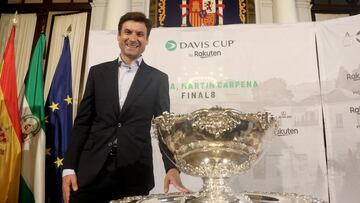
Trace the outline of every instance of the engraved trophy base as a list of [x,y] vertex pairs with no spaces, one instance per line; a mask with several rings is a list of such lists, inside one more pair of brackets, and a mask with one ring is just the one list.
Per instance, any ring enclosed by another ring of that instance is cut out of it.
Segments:
[[[309,196],[292,193],[265,192],[244,192],[242,193],[236,193],[230,196],[238,198],[233,200],[236,202],[239,203],[275,203],[326,203],[328,202],[317,198]],[[181,203],[200,202],[204,201],[208,203],[222,203],[228,201],[233,201],[229,199],[226,200],[213,196],[212,195],[213,199],[203,199],[203,197],[200,197],[198,193],[194,194],[182,193],[170,193],[166,194],[153,194],[146,196],[138,196],[126,197],[122,199],[116,200],[111,201],[110,203]]]
[[252,203],[252,202],[248,196],[244,195],[234,195],[232,192],[230,187],[226,185],[228,178],[216,177],[215,178],[203,177],[203,187],[198,193],[197,197],[188,201],[188,202],[193,203]]

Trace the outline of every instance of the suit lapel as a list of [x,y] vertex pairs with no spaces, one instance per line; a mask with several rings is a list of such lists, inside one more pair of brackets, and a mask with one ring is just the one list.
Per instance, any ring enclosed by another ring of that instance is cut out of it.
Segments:
[[123,115],[126,111],[129,106],[131,106],[131,105],[138,95],[147,87],[149,82],[151,81],[151,77],[149,75],[151,71],[149,67],[146,65],[144,61],[143,60],[136,74],[128,92],[128,94],[125,101],[123,106],[121,110],[121,115]]
[[112,103],[112,107],[115,113],[115,116],[118,117],[120,113],[119,95],[118,86],[118,74],[119,68],[118,59],[115,59],[110,65],[108,69],[108,70],[103,72],[103,82],[107,84],[105,87],[108,88],[106,91],[110,91],[111,93],[110,95]]

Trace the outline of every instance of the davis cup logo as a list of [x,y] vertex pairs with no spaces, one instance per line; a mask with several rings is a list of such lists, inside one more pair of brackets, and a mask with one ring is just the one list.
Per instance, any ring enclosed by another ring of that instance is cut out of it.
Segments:
[[223,12],[224,4],[222,4],[222,0],[218,0],[218,4],[217,5],[215,0],[190,0],[188,5],[186,0],[183,0],[181,5],[179,6],[182,10],[182,26],[187,26],[186,21],[188,16],[190,24],[194,27],[203,26],[208,26],[215,25],[216,23],[216,17],[219,16],[219,25],[223,25]]
[[23,117],[22,116],[21,128],[22,132],[22,136],[24,141],[29,139],[37,134],[40,130],[41,129],[39,117],[38,119],[36,116],[31,115],[27,115]]
[[173,51],[177,48],[177,44],[174,40],[170,40],[165,43],[165,48],[169,51]]

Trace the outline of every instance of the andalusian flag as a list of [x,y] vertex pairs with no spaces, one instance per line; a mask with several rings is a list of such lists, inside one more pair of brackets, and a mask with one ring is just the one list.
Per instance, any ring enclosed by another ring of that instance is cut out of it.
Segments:
[[13,25],[9,39],[7,43],[0,69],[0,203],[17,203],[19,194],[20,167],[21,161],[21,135],[17,93],[16,80],[15,55],[14,45],[15,31],[16,30],[15,25]]
[[43,64],[43,57],[45,45],[45,35],[41,34],[34,50],[29,67],[27,75],[25,80],[24,95],[22,103],[22,119],[21,119],[23,138],[22,159],[20,189],[20,202],[29,203],[41,203],[45,202],[45,149],[46,145],[45,134],[45,123],[44,100]]

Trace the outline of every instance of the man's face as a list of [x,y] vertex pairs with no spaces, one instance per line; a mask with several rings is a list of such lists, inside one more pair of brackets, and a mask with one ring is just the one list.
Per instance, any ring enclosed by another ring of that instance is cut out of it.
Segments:
[[144,23],[140,22],[136,22],[131,20],[130,21],[126,21],[123,25],[121,30],[117,37],[119,45],[121,52],[121,56],[123,60],[128,63],[134,60],[140,56],[144,51],[147,44],[148,44],[147,33],[147,29]]

